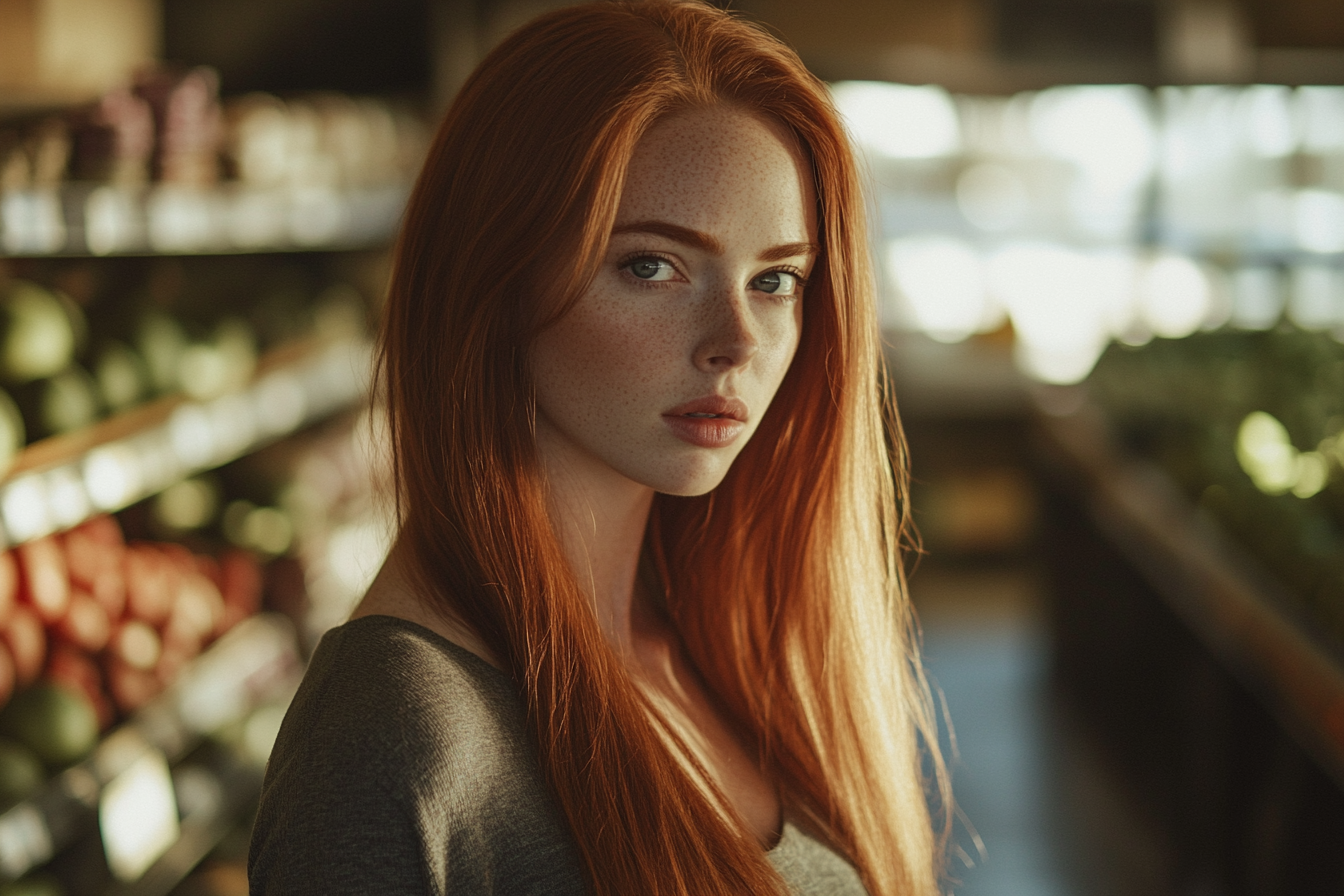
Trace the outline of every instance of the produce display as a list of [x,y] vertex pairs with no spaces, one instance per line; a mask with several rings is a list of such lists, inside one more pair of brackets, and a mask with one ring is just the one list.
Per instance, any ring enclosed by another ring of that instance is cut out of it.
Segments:
[[32,770],[57,771],[83,758],[97,743],[99,734],[144,705],[171,683],[179,670],[218,637],[259,608],[263,576],[256,556],[236,548],[216,555],[198,554],[172,542],[126,542],[117,521],[104,515],[57,536],[34,540],[0,555],[0,736],[0,786],[11,801],[23,798],[46,779]]
[[385,254],[428,139],[420,116],[393,101],[330,94],[221,96],[217,75],[209,69],[165,65],[143,71],[90,104],[17,113],[0,122],[0,896],[124,892],[167,894],[187,874],[246,882],[235,858],[212,863],[209,850],[248,820],[265,761],[307,649],[351,608],[386,554],[390,525],[380,487],[386,472],[364,399],[370,372],[372,302],[387,276]]
[[[0,475],[7,471],[23,446],[50,436],[78,431],[97,421],[169,394],[205,401],[247,385],[265,351],[302,339],[365,339],[368,311],[360,289],[313,264],[259,265],[246,258],[177,260],[133,259],[54,266],[40,260],[0,260]],[[199,262],[215,262],[207,272]]]
[[[65,805],[66,775],[101,769],[109,742],[189,693],[194,704],[220,687],[249,688],[246,672],[214,668],[214,685],[189,685],[197,656],[261,608],[289,616],[287,648],[263,625],[272,662],[261,679],[283,692],[296,653],[346,613],[382,559],[386,541],[369,537],[374,476],[368,424],[340,411],[357,399],[368,342],[370,308],[364,299],[381,271],[377,255],[347,255],[0,259],[0,436],[0,519],[12,545],[0,553],[0,896],[13,892],[92,893],[145,872],[139,863],[115,860],[114,840],[85,804]],[[261,704],[258,723],[239,718],[223,735],[193,728],[194,705],[175,710],[187,742],[207,745],[180,754],[151,740],[145,748],[168,763],[178,812],[188,825],[194,774],[230,791],[230,800],[205,811],[242,824],[282,710]],[[171,452],[175,472],[119,504],[117,514],[89,514],[88,500],[99,498],[88,458],[114,444],[139,446],[152,436]],[[19,814],[35,809],[65,838],[52,845],[77,850],[79,838],[104,837],[107,862],[25,854]],[[66,512],[62,476],[73,476],[85,496],[77,520],[18,535],[32,508],[21,483],[40,482],[49,519]],[[201,433],[223,446],[242,431],[248,448],[200,454]],[[228,830],[215,820],[210,834],[182,834],[181,843],[212,843]],[[215,757],[198,769],[196,756],[209,747]],[[169,827],[162,848],[179,843]]]
[[[101,768],[110,743],[138,725],[143,710],[158,730],[166,707],[175,719],[162,751],[173,765],[173,785],[182,774],[188,789],[178,794],[179,812],[190,814],[193,774],[206,774],[217,786],[238,787],[226,808],[210,808],[242,823],[283,708],[264,705],[214,734],[191,719],[237,703],[219,696],[220,687],[248,692],[264,679],[268,694],[298,673],[296,649],[311,648],[325,629],[343,619],[383,560],[390,530],[378,483],[387,475],[373,419],[368,410],[336,415],[223,466],[179,480],[114,515],[102,515],[0,551],[0,896],[5,896],[5,866],[22,821],[16,812],[49,811],[53,793],[59,803],[71,785],[64,776]],[[270,623],[268,671],[260,679],[229,660],[210,659],[211,645],[261,610],[278,611],[291,620],[278,645]],[[21,867],[37,869],[8,886],[41,886],[44,893],[101,892],[105,885],[71,878],[101,863],[66,865],[43,854]],[[362,318],[340,302],[314,312],[325,329],[355,326]],[[76,804],[51,816],[50,825],[67,823],[95,836],[97,817]],[[194,753],[177,746],[206,737],[217,758],[206,772],[191,771]],[[0,479],[0,506],[13,494]],[[48,450],[50,439],[19,456]]]
[[1328,638],[1344,648],[1344,345],[1328,332],[1312,332],[1285,326],[1264,332],[1217,331],[1197,334],[1180,340],[1155,339],[1141,347],[1111,346],[1086,384],[1131,450],[1159,464],[1203,512],[1283,584],[1300,615]]

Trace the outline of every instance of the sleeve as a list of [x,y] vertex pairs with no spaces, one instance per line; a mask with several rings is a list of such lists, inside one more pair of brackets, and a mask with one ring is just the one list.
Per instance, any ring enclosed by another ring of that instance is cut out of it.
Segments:
[[305,775],[305,781],[292,781],[281,771],[265,788],[252,836],[249,860],[249,885],[252,896],[283,894],[287,896],[335,896],[376,893],[391,896],[420,896],[434,892],[425,872],[422,835],[401,806],[380,789],[373,774],[359,776]]

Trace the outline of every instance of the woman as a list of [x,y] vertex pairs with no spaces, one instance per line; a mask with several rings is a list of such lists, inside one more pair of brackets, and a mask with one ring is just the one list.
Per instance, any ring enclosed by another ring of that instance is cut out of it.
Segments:
[[942,846],[929,817],[926,766],[940,807],[949,805],[897,555],[905,532],[903,457],[889,454],[871,273],[855,164],[826,92],[789,50],[751,26],[699,3],[657,0],[571,7],[522,27],[486,58],[449,110],[409,204],[392,275],[381,351],[398,485],[400,539],[353,620],[325,636],[286,720],[270,763],[249,866],[253,892],[717,894],[806,893],[935,894]]

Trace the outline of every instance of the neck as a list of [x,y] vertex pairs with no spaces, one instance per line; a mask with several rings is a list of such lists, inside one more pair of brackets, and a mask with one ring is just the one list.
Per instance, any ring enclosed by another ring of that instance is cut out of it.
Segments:
[[625,477],[578,448],[542,420],[538,421],[538,445],[547,480],[550,515],[565,554],[582,588],[591,599],[600,625],[612,646],[623,656],[632,656],[638,566],[654,491]]

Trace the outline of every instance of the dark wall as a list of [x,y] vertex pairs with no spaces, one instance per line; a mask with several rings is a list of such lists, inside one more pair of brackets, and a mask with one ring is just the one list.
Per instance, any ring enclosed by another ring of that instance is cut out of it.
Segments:
[[220,71],[223,91],[230,94],[259,90],[282,92],[332,89],[361,94],[422,94],[430,88],[432,73],[430,0],[164,0],[164,58],[174,62],[212,65]]
[[1151,60],[1157,56],[1158,16],[1154,0],[996,0],[993,6],[997,47],[1001,54],[1010,59],[1055,59],[1064,60],[1095,57]]
[[1252,25],[1256,45],[1264,47],[1287,48],[1344,48],[1344,4],[1337,0],[1243,0]]

